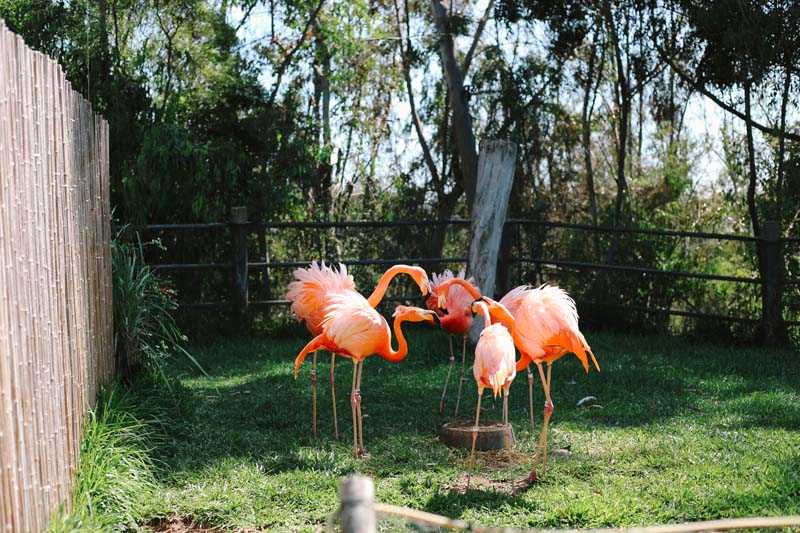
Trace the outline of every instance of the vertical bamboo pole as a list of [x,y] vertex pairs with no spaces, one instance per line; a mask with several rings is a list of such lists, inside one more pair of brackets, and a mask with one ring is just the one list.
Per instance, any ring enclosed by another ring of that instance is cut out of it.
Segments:
[[57,63],[30,49],[0,21],[0,532],[41,530],[46,527],[54,510],[68,498],[78,457],[82,420],[99,387],[111,377],[113,370],[113,319],[110,263],[110,216],[107,123],[93,113],[88,103],[74,92]]

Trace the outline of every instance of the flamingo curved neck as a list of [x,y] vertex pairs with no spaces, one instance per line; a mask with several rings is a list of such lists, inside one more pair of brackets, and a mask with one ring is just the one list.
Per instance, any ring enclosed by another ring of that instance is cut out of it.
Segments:
[[439,288],[439,292],[444,291],[446,295],[449,294],[449,289],[451,285],[458,285],[464,288],[476,300],[482,297],[482,296],[478,289],[472,284],[466,280],[459,278],[452,278],[442,283]]
[[515,334],[515,317],[510,313],[506,307],[487,297],[483,298],[488,304],[486,306],[488,314],[498,322],[502,323],[507,328],[513,337]]
[[391,362],[398,362],[404,359],[408,353],[408,344],[401,327],[402,323],[410,319],[406,316],[401,315],[396,318],[393,325],[393,329],[398,342],[398,349],[394,350],[391,346],[391,337],[388,339],[386,352],[380,355],[385,359]]
[[382,276],[378,284],[372,294],[367,299],[371,307],[375,308],[384,296],[392,279],[399,274],[404,273],[411,275],[411,271],[410,268],[404,265],[395,265],[387,270]]
[[485,302],[480,301],[475,303],[477,307],[478,313],[483,317],[484,323],[484,329],[488,327],[492,323],[488,306]]

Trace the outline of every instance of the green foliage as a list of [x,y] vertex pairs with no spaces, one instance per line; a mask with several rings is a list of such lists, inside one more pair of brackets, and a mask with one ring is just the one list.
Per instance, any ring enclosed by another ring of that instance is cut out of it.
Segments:
[[177,306],[175,299],[175,291],[168,286],[162,285],[150,267],[145,264],[142,243],[137,232],[133,241],[123,239],[124,228],[112,242],[112,265],[114,320],[114,342],[116,366],[124,377],[129,378],[142,366],[169,386],[169,379],[165,372],[166,360],[175,354],[180,354],[196,364],[195,360],[182,346],[186,339],[179,330],[172,315]]
[[53,533],[68,533],[80,531],[123,531],[133,529],[144,520],[144,505],[152,499],[156,485],[154,474],[155,468],[151,455],[152,440],[154,436],[150,421],[146,422],[140,414],[143,410],[141,406],[136,404],[132,395],[117,384],[101,392],[94,410],[90,412],[85,422],[70,512],[62,511],[55,516],[49,530]]

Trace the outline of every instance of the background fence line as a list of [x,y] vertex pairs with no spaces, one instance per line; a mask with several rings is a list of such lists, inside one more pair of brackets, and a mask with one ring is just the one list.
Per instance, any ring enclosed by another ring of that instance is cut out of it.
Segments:
[[113,371],[113,322],[110,245],[110,211],[107,122],[92,112],[90,104],[72,89],[58,64],[43,54],[31,50],[0,21],[0,531],[39,531],[46,528],[54,511],[69,498],[82,438],[81,425],[88,408],[93,405],[98,387],[108,381]]
[[[608,272],[645,277],[667,277],[677,280],[693,280],[742,284],[757,289],[767,285],[777,297],[766,303],[773,308],[769,314],[763,304],[759,311],[739,315],[655,305],[649,302],[631,302],[623,304],[577,297],[578,306],[585,309],[606,308],[657,316],[692,318],[743,324],[758,325],[769,319],[786,327],[800,326],[795,316],[786,316],[780,295],[800,283],[800,279],[785,278],[781,272],[770,271],[763,280],[756,272],[751,276],[717,274],[598,261],[567,260],[556,257],[520,255],[515,252],[521,230],[534,231],[550,229],[579,231],[588,237],[600,233],[653,238],[681,238],[696,242],[739,243],[753,247],[761,243],[784,263],[792,253],[794,239],[707,232],[598,226],[559,222],[518,219],[510,219],[505,222],[506,244],[499,256],[497,292],[501,294],[517,284],[535,283],[530,274],[522,276],[522,271],[534,268],[539,279],[549,280],[553,273],[592,277]],[[225,273],[219,280],[235,277],[240,281],[217,293],[222,297],[212,300],[180,301],[179,308],[200,310],[227,309],[242,312],[248,308],[266,309],[290,303],[283,299],[283,286],[275,282],[296,267],[308,265],[311,260],[321,258],[314,252],[294,260],[274,260],[268,245],[267,231],[302,231],[318,232],[352,229],[367,232],[376,229],[414,229],[445,226],[464,231],[469,229],[470,219],[446,220],[266,222],[247,221],[238,210],[238,220],[230,223],[166,224],[147,225],[140,229],[150,233],[171,234],[182,237],[210,232],[209,237],[220,242],[230,260],[226,262],[224,256],[216,256],[212,262],[155,262],[152,267],[165,273],[191,271]],[[321,257],[350,266],[387,266],[400,263],[422,264],[429,268],[460,268],[466,263],[466,258],[451,254],[446,257],[433,258],[420,256],[364,259],[340,254],[334,257]],[[395,295],[384,299],[388,302],[405,301],[418,302],[420,297]],[[254,255],[252,248],[255,240],[242,238],[243,234],[256,235],[259,249]],[[249,276],[250,286],[241,282]],[[540,271],[548,268],[547,275]]]

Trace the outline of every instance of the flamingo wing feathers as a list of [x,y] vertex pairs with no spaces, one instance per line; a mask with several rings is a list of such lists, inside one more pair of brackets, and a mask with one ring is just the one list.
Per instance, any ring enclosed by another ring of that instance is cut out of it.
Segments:
[[[561,288],[554,286],[542,286],[529,292],[519,306],[516,324],[518,347],[532,359],[551,362],[565,354],[572,352],[580,359],[588,372],[587,351],[591,352],[588,344],[578,327],[578,316],[574,301]],[[593,364],[600,370],[592,353]]]
[[429,297],[426,302],[426,306],[438,314],[441,318],[442,328],[449,333],[464,335],[469,331],[472,325],[472,315],[470,307],[474,299],[466,289],[458,285],[451,286],[448,295],[448,309],[446,315],[438,306],[437,288],[445,281],[456,278],[463,279],[469,283],[474,284],[474,278],[466,278],[463,270],[454,275],[452,271],[446,270],[441,274],[432,273],[431,278],[431,285],[432,289]]
[[300,268],[294,271],[295,280],[288,285],[286,298],[292,302],[291,309],[299,319],[305,321],[308,328],[315,336],[321,332],[321,324],[325,316],[328,298],[332,294],[347,291],[355,291],[355,285],[352,276],[348,274],[345,264],[340,264],[339,269],[315,261],[307,268]]
[[499,300],[499,303],[506,307],[513,316],[516,316],[523,301],[528,294],[535,289],[527,285],[523,285],[515,288],[510,291]]
[[516,373],[515,350],[513,338],[506,328],[500,324],[493,324],[483,330],[475,350],[475,362],[473,366],[473,373],[479,384],[492,389],[495,396],[514,379]]
[[390,330],[387,322],[369,303],[363,296],[354,291],[345,291],[330,295],[324,318],[321,325],[324,335],[343,353],[358,359],[380,352],[390,341]]
[[[438,287],[443,283],[448,280],[456,278],[463,279],[469,283],[474,285],[474,279],[471,277],[466,279],[464,270],[459,271],[455,276],[452,271],[448,269],[441,274],[433,273],[431,276],[431,292],[427,302],[428,308],[435,311],[440,311],[437,304],[438,300],[437,291]],[[471,304],[473,300],[472,296],[462,287],[458,285],[452,285],[449,291],[448,298],[448,309],[453,308],[468,308]]]

